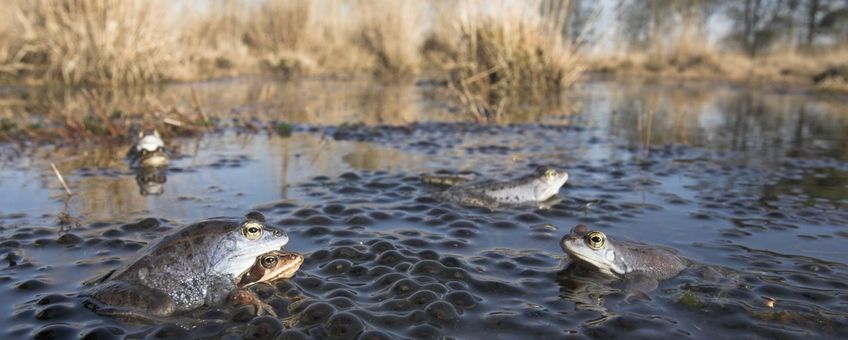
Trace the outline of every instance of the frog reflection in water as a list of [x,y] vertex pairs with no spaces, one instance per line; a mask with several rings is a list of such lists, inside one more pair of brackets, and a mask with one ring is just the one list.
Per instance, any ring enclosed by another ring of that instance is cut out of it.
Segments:
[[568,178],[568,174],[563,171],[544,166],[536,169],[533,173],[520,178],[503,182],[489,181],[467,184],[463,184],[469,179],[459,176],[442,176],[426,175],[422,176],[422,182],[439,185],[451,185],[452,187],[445,191],[435,195],[436,199],[444,201],[453,202],[468,206],[496,209],[503,206],[537,204],[543,203],[558,194],[560,188],[564,185]]
[[156,196],[164,194],[164,184],[167,180],[166,170],[162,168],[146,168],[140,168],[136,170],[136,179],[139,189],[139,193],[143,196],[154,195]]
[[[122,318],[131,321],[141,321],[195,309],[202,306],[214,306],[226,301],[229,294],[242,282],[242,286],[262,281],[266,276],[258,276],[249,270],[263,254],[281,249],[288,241],[288,236],[281,230],[265,224],[264,217],[258,213],[250,213],[245,220],[213,219],[190,225],[174,232],[147,247],[137,259],[121,268],[111,271],[101,278],[84,284],[91,286],[81,293],[87,307],[100,314]],[[285,272],[296,270],[300,265],[298,260],[294,260],[296,264],[283,268]]]
[[654,290],[657,286],[659,281],[674,277],[690,265],[689,261],[664,248],[620,240],[612,240],[600,231],[591,231],[584,225],[577,225],[572,231],[561,239],[560,245],[573,261],[585,264],[608,276],[624,279],[630,288],[640,292],[648,292]]

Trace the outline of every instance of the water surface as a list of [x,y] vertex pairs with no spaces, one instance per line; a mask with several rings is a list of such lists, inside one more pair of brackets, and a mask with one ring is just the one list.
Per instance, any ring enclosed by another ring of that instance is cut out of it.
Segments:
[[[253,115],[296,123],[291,138],[265,133],[240,133],[237,129],[167,142],[177,156],[159,187],[143,189],[122,158],[128,145],[89,147],[64,146],[4,147],[0,184],[0,247],[7,261],[2,264],[0,322],[8,337],[45,337],[177,335],[208,336],[274,335],[282,325],[266,318],[248,319],[238,310],[221,307],[221,313],[198,311],[192,316],[211,320],[209,326],[186,331],[170,326],[128,326],[83,309],[73,297],[84,280],[131,260],[141,247],[167,231],[213,216],[240,216],[255,209],[290,233],[289,249],[306,254],[306,262],[295,279],[259,289],[284,320],[283,336],[341,337],[478,337],[483,331],[497,338],[623,337],[836,337],[848,331],[848,250],[844,247],[848,238],[848,117],[844,98],[763,92],[713,85],[591,82],[542,111],[530,107],[506,126],[468,125],[448,104],[431,95],[428,84],[394,87],[328,82],[281,84],[254,79],[174,86],[144,96],[198,97],[207,110]],[[559,238],[580,222],[611,236],[673,248],[709,271],[691,270],[663,283],[644,300],[628,301],[621,286],[582,268],[574,267],[558,246]],[[548,210],[510,208],[493,212],[440,203],[428,197],[440,189],[419,183],[420,173],[470,171],[487,178],[508,179],[526,174],[538,165],[558,166],[571,174],[560,194],[564,200]],[[9,93],[10,109],[39,106],[47,97]],[[54,161],[76,194],[68,200],[49,166]],[[73,105],[74,95],[69,94],[49,105]],[[113,101],[148,100],[114,94]]]

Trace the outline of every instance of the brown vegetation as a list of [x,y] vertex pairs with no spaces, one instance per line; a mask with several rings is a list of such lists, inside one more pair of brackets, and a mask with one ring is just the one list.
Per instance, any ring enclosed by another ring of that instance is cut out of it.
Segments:
[[848,57],[848,51],[833,51],[816,56],[801,52],[788,52],[768,54],[752,58],[737,53],[723,52],[713,50],[689,54],[683,53],[674,55],[662,56],[635,53],[619,56],[591,56],[586,58],[588,71],[596,73],[610,73],[624,75],[653,76],[665,78],[725,80],[748,84],[780,84],[805,86],[820,90],[840,92],[848,88],[848,73],[846,69]]
[[190,135],[214,127],[220,117],[209,115],[198,107],[173,105],[142,93],[131,99],[133,105],[126,104],[125,98],[118,99],[110,92],[84,89],[77,92],[60,92],[46,91],[39,93],[32,93],[33,100],[5,103],[4,109],[0,114],[0,141],[48,142],[77,142],[97,140],[123,141],[134,136],[135,132],[142,130],[158,129],[167,136],[180,135]]
[[[450,88],[469,109],[478,122],[498,122],[503,112],[507,109],[514,111],[516,107],[529,102],[540,103],[576,82],[583,68],[576,50],[561,33],[567,22],[566,6],[553,7],[547,5],[550,1],[540,1],[535,7],[505,3],[489,3],[485,6],[478,4],[461,8],[453,31],[436,33],[431,40],[432,46],[448,50],[444,57],[449,72]],[[438,39],[444,39],[439,43],[434,43]]]
[[[615,7],[600,8],[599,2],[575,0],[495,1],[293,0],[264,0],[245,2],[234,0],[179,1],[143,0],[0,0],[0,81],[11,83],[119,85],[202,79],[250,74],[272,74],[280,77],[373,75],[382,80],[408,79],[421,76],[442,80],[478,121],[497,121],[501,112],[521,110],[525,104],[550,100],[577,81],[583,70],[621,74],[644,74],[676,77],[795,82],[830,90],[848,89],[848,25],[848,3],[830,0],[786,1],[756,0],[733,1],[711,0],[623,0]],[[712,19],[723,19],[731,29],[723,36],[710,36]],[[601,11],[612,12],[607,19],[596,20]]]
[[422,20],[428,9],[426,2],[386,1],[356,1],[267,0],[248,3],[233,0],[210,0],[204,3],[133,0],[4,0],[0,15],[0,78],[6,82],[80,84],[136,84],[172,80],[193,80],[224,76],[270,73],[286,77],[309,75],[352,75],[371,72],[385,79],[408,78],[420,70],[420,48],[425,24]]
[[59,0],[55,1],[44,0],[24,1],[8,1],[3,4],[5,14],[3,20],[8,23],[3,36],[0,72],[19,80],[39,80],[45,82],[55,81],[67,84],[94,83],[141,83],[170,78],[174,63],[175,36],[171,33],[172,29],[163,22],[166,2],[157,0],[149,1],[96,0],[88,1]]
[[243,78],[224,82],[180,83],[161,86],[81,89],[59,88],[44,89],[33,88],[24,93],[8,93],[0,97],[0,142],[20,141],[26,144],[44,141],[61,144],[94,141],[131,141],[138,131],[157,129],[166,137],[217,131],[221,129],[243,132],[268,132],[285,135],[285,128],[307,123],[335,125],[356,123],[401,125],[426,119],[443,120],[463,119],[420,99],[422,89],[410,83],[383,84],[366,79],[329,81],[308,79],[286,82],[270,81],[265,79]]
[[421,20],[420,13],[427,9],[419,2],[383,0],[385,1],[367,1],[362,3],[360,12],[363,17],[355,31],[359,32],[359,43],[368,53],[374,57],[378,66],[375,70],[376,75],[384,79],[401,78],[407,78],[414,75],[418,70],[420,66],[419,50],[421,45]]

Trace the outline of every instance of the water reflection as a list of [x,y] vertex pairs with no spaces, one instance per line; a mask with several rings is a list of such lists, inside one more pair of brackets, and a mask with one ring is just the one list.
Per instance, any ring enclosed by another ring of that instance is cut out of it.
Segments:
[[587,321],[583,324],[587,326],[592,326],[600,324],[615,317],[616,313],[608,309],[605,297],[619,290],[611,288],[609,284],[615,281],[615,280],[600,274],[596,271],[586,268],[574,262],[569,262],[567,266],[561,271],[557,273],[556,280],[559,285],[560,292],[559,295],[562,299],[573,302],[576,311],[592,311],[599,315],[595,318]]
[[[784,157],[830,157],[841,160],[848,160],[848,118],[848,109],[839,98],[819,98],[801,94],[783,94],[710,85],[685,84],[681,85],[662,85],[632,82],[614,86],[603,83],[588,85],[588,105],[582,110],[583,114],[597,117],[601,125],[614,135],[622,136],[633,148],[662,144],[687,144],[750,154],[752,162],[779,161]],[[608,123],[603,122],[604,116],[609,119]]]
[[[169,168],[131,168],[124,157],[128,145],[116,145],[85,151],[75,147],[62,147],[36,151],[16,164],[28,170],[16,173],[5,173],[0,179],[0,187],[8,192],[23,190],[30,193],[28,199],[2,205],[3,212],[30,212],[37,216],[60,207],[63,190],[48,165],[54,161],[75,194],[70,204],[71,210],[89,220],[123,219],[153,211],[159,215],[176,218],[193,216],[198,217],[221,215],[223,210],[241,214],[247,206],[290,198],[289,188],[292,184],[304,182],[317,175],[336,176],[346,171],[406,169],[426,166],[426,155],[407,153],[389,146],[362,142],[339,142],[309,134],[299,134],[292,138],[246,134],[228,134],[220,138],[198,139],[177,139],[168,141],[169,147],[177,150]],[[26,178],[35,176],[37,181]]]
[[131,114],[144,116],[141,128],[152,128],[165,117],[197,112],[206,118],[227,122],[234,118],[245,122],[256,118],[266,121],[280,120],[291,123],[338,124],[349,122],[361,122],[369,124],[402,124],[429,119],[448,120],[460,118],[446,111],[443,102],[432,100],[433,90],[432,86],[407,83],[387,85],[369,81],[347,80],[343,81],[323,80],[305,80],[289,82],[251,78],[240,78],[185,84],[173,84],[154,87],[80,90],[72,89],[18,88],[0,96],[0,112],[7,118],[22,122],[19,126],[43,124],[44,116],[57,114],[84,117],[102,113],[116,118]]
[[[505,122],[516,123],[539,121],[561,123],[587,122],[601,128],[600,134],[622,137],[634,148],[647,148],[651,145],[675,143],[702,146],[751,154],[756,160],[778,160],[783,157],[828,157],[848,161],[848,111],[843,98],[769,92],[705,83],[659,84],[633,80],[618,82],[589,82],[578,91],[532,106],[515,107],[507,112]],[[388,85],[365,81],[304,80],[291,82],[282,82],[264,79],[242,78],[137,89],[93,90],[68,90],[18,89],[4,93],[0,101],[0,110],[6,118],[37,124],[46,115],[58,113],[74,116],[88,116],[95,112],[105,112],[116,118],[131,113],[144,115],[143,127],[149,127],[171,114],[194,112],[225,122],[247,122],[253,119],[314,124],[339,124],[356,122],[397,125],[420,121],[469,121],[473,116],[462,114],[464,107],[446,99],[444,89],[429,83],[405,83]]]
[[139,193],[143,196],[153,195],[155,196],[162,195],[164,191],[164,185],[167,180],[166,170],[162,168],[141,168],[136,171],[136,179],[139,189]]
[[[168,148],[177,155],[178,173],[160,174],[131,174],[122,157],[130,145],[69,146],[19,149],[3,148],[10,153],[3,161],[6,166],[23,169],[45,169],[53,161],[63,173],[72,175],[73,190],[86,198],[78,210],[89,217],[164,209],[171,210],[180,205],[163,202],[202,202],[210,208],[219,202],[232,202],[232,198],[221,198],[222,193],[259,202],[290,198],[289,186],[319,174],[333,176],[350,169],[428,171],[435,168],[474,169],[494,160],[508,169],[526,156],[515,151],[505,158],[468,157],[459,165],[425,155],[405,152],[393,146],[376,143],[339,143],[324,135],[307,133],[291,138],[274,138],[250,134],[168,141]],[[598,142],[611,137],[646,156],[651,147],[663,144],[684,144],[740,153],[747,162],[769,166],[782,163],[786,157],[848,160],[848,109],[836,98],[817,98],[805,95],[768,93],[719,86],[690,84],[678,85],[649,84],[635,81],[619,83],[598,82],[585,84],[579,94],[563,101],[578,109],[577,114],[562,116],[564,108],[552,108],[553,116],[515,115],[516,120],[585,125],[590,138],[561,139],[562,152],[543,156],[558,161],[578,161],[570,152],[579,149],[579,157],[601,160],[628,156],[612,144]],[[171,106],[223,116],[246,114],[263,116],[268,119],[315,124],[337,124],[351,122],[402,124],[415,121],[461,119],[446,102],[432,99],[428,87],[412,84],[392,86],[361,82],[307,81],[283,83],[258,79],[238,79],[189,84],[178,84],[143,90],[63,92],[32,90],[5,93],[2,110],[10,114],[49,112],[60,107],[69,112],[85,112],[98,108],[120,114],[130,107],[159,107],[145,115],[150,120],[161,118],[161,110]],[[844,170],[826,169],[819,173],[813,171],[765,187],[765,198],[785,193],[805,193],[811,201],[821,197],[836,202],[845,200]],[[497,140],[498,145],[516,149],[533,139],[546,138],[528,131],[521,139]],[[487,148],[486,141],[470,139],[463,146],[455,145],[452,156]],[[33,182],[51,191],[59,187],[52,173],[44,170]],[[137,193],[160,197],[164,200],[146,200]],[[26,179],[18,178],[7,182],[7,188]],[[9,208],[27,206],[26,202],[13,202]]]
[[[3,326],[33,319],[35,294],[74,291],[82,277],[115,265],[159,232],[124,227],[142,219],[168,228],[214,216],[238,216],[257,208],[293,234],[290,247],[313,255],[300,289],[323,285],[328,292],[353,281],[345,297],[382,315],[397,316],[369,299],[390,293],[400,277],[417,269],[431,278],[475,278],[448,288],[470,291],[463,299],[478,306],[460,315],[471,322],[443,323],[446,336],[457,325],[479,331],[479,324],[507,333],[534,329],[553,338],[567,330],[592,336],[699,335],[719,328],[727,336],[745,327],[749,336],[787,335],[772,332],[794,308],[824,312],[796,314],[803,331],[817,330],[807,317],[835,320],[832,335],[844,328],[837,314],[844,311],[838,296],[845,293],[844,237],[846,191],[845,108],[827,99],[716,87],[591,83],[582,90],[578,114],[519,118],[547,124],[492,126],[423,123],[401,127],[365,128],[361,138],[333,138],[336,128],[322,125],[355,121],[396,124],[420,120],[455,119],[442,102],[430,101],[419,87],[357,89],[301,83],[285,84],[241,81],[172,86],[194,107],[222,117],[262,116],[289,121],[300,119],[311,126],[295,126],[290,137],[231,129],[190,138],[176,138],[166,141],[175,154],[167,172],[135,173],[123,158],[128,145],[24,147],[20,156],[5,158],[0,174],[0,192],[21,194],[0,196],[0,233],[41,266],[9,279],[17,283],[33,279],[33,294],[8,293],[18,311],[0,310]],[[560,272],[564,257],[556,242],[568,226],[583,222],[623,237],[674,248],[698,263],[726,266],[743,277],[713,280],[685,273],[662,284],[647,302],[624,303],[626,293],[597,273],[570,266]],[[439,170],[470,170],[492,179],[512,178],[539,164],[561,165],[573,175],[561,193],[564,199],[547,210],[480,211],[445,205],[428,198],[433,192],[414,176]],[[56,163],[76,195],[67,201],[48,164]],[[348,275],[369,272],[375,266],[397,273],[376,286],[374,277]],[[73,235],[60,239],[55,234],[56,220]],[[763,306],[763,296],[776,300],[776,307]],[[396,267],[392,257],[408,264]],[[349,261],[355,252],[363,261]],[[411,310],[427,310],[425,303]]]

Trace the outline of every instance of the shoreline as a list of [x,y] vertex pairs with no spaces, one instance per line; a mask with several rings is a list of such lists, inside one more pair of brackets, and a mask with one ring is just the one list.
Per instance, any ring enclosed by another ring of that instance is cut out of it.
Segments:
[[[189,136],[224,129],[234,129],[245,132],[283,133],[293,125],[306,121],[332,125],[380,124],[403,125],[422,120],[475,122],[473,117],[463,111],[463,105],[450,95],[446,85],[435,77],[424,77],[400,83],[376,82],[364,76],[342,80],[323,77],[313,77],[291,80],[249,76],[219,78],[190,82],[174,82],[145,86],[88,88],[63,86],[51,88],[18,86],[0,86],[0,142],[36,145],[64,144],[69,141],[86,142],[127,142],[139,131],[156,129],[168,136]],[[768,83],[742,83],[720,77],[702,78],[650,76],[630,76],[618,74],[586,72],[581,80],[548,103],[538,103],[537,107],[521,107],[507,115],[507,122],[531,122],[545,117],[568,116],[575,113],[581,99],[594,91],[586,88],[607,83],[635,87],[656,87],[661,91],[680,89],[704,93],[719,92],[727,89],[777,95],[810,96],[832,102],[848,102],[848,92],[822,92],[802,84],[790,82]]]

